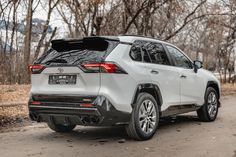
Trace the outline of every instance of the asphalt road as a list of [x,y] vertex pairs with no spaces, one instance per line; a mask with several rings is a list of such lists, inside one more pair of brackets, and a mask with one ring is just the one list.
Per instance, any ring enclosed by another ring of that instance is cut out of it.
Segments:
[[222,107],[220,110],[218,118],[215,122],[207,123],[199,122],[195,113],[179,116],[175,118],[162,120],[161,124],[155,136],[151,140],[142,142],[138,141],[130,140],[127,136],[123,128],[106,128],[84,127],[77,127],[74,132],[67,134],[61,134],[53,132],[43,124],[36,124],[8,132],[0,133],[0,157],[24,157],[28,156],[39,157],[97,157],[111,157],[115,156],[132,157],[148,157],[150,156],[155,157],[159,156],[163,157],[167,156],[184,157],[188,157],[192,156],[201,157],[211,156],[218,157],[236,157],[236,95],[222,97]]

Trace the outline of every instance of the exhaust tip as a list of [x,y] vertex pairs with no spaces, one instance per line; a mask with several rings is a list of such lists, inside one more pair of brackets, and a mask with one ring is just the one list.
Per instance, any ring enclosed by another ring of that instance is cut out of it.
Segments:
[[81,120],[83,124],[98,124],[99,122],[99,118],[95,116],[85,116],[81,117]]

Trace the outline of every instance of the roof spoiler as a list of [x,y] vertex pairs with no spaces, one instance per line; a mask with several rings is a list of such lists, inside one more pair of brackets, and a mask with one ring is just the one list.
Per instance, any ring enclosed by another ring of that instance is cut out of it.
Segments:
[[81,50],[85,49],[97,51],[104,51],[108,48],[109,44],[107,40],[111,40],[118,41],[120,40],[118,38],[114,38],[98,37],[83,37],[85,38],[77,39],[62,39],[52,40],[51,42],[52,46],[52,50],[53,49],[59,52],[75,50]]

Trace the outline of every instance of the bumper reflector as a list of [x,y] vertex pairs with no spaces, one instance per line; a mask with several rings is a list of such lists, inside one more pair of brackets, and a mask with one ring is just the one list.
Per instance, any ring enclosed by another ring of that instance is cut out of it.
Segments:
[[93,107],[93,104],[80,104],[81,107]]
[[34,101],[30,103],[33,105],[40,105],[42,103],[38,101]]

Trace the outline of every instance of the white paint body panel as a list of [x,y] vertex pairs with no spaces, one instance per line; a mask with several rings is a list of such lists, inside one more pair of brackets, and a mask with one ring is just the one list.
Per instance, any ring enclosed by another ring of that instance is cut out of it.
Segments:
[[[163,103],[160,110],[162,111],[173,105],[190,104],[203,105],[204,101],[204,96],[208,80],[209,81],[215,81],[220,88],[219,82],[213,74],[203,69],[199,69],[197,73],[194,73],[193,69],[185,69],[172,66],[167,66],[163,65],[142,63],[133,61],[129,56],[131,45],[124,44],[120,44],[107,56],[106,61],[111,61],[116,63],[125,70],[129,74],[119,74],[97,73],[84,73],[79,67],[59,67],[63,69],[62,74],[77,74],[77,83],[74,85],[48,85],[48,78],[50,74],[59,74],[58,67],[52,67],[44,69],[41,74],[32,74],[31,77],[32,85],[31,90],[31,94],[47,94],[70,95],[103,95],[112,103],[117,110],[131,113],[132,109],[131,105],[138,85],[146,83],[152,83],[158,86],[162,95]],[[120,41],[133,43],[136,40],[144,40],[165,43],[154,39],[130,36],[119,37]],[[159,73],[155,75],[150,73],[151,69],[159,71]],[[180,78],[181,74],[188,76],[184,79]]]
[[[31,77],[31,81],[32,85],[31,90],[31,94],[45,94],[74,95],[97,95],[100,87],[100,74],[98,73],[85,73],[77,67],[59,67],[64,70],[63,71],[62,73],[59,73],[58,67],[50,67],[45,69],[40,73],[42,74],[32,74]],[[49,75],[52,75],[51,74],[55,75],[70,74],[76,74],[77,76],[77,80],[75,85],[49,85],[48,83]]]
[[[179,70],[172,66],[161,65],[148,63],[149,64],[146,64],[148,71],[148,73],[152,80],[153,84],[158,85],[159,88],[161,93],[162,93],[162,98],[163,102],[161,110],[163,111],[164,110],[173,105],[178,105],[181,103],[180,98],[180,77],[179,79],[180,74]],[[154,70],[158,72],[158,74],[152,73],[150,72],[153,70]]]

